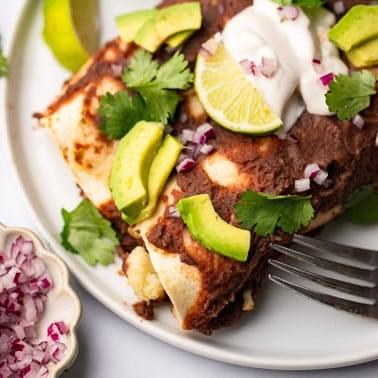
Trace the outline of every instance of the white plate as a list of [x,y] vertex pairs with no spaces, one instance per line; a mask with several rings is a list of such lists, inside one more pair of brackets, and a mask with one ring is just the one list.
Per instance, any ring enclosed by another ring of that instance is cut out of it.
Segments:
[[[6,89],[7,135],[12,164],[39,229],[45,239],[51,246],[67,263],[72,271],[85,287],[101,302],[128,322],[154,336],[178,347],[206,357],[241,365],[274,369],[317,369],[349,365],[378,358],[378,322],[349,315],[304,299],[270,284],[264,289],[256,310],[250,316],[246,315],[233,327],[215,332],[210,338],[194,332],[185,333],[179,330],[168,308],[157,310],[157,320],[150,322],[142,320],[135,315],[131,306],[135,298],[125,279],[117,274],[121,262],[110,268],[99,267],[94,269],[85,264],[81,259],[63,250],[59,242],[59,233],[62,226],[60,211],[62,207],[70,209],[76,206],[80,199],[76,186],[69,170],[45,131],[32,128],[37,123],[30,118],[33,112],[43,110],[58,92],[63,80],[69,76],[57,64],[40,38],[41,26],[41,2],[28,1],[18,25],[10,54],[11,70]],[[357,228],[347,224],[337,223],[326,228],[325,235],[332,239],[363,247],[377,248],[378,227]],[[116,35],[113,18],[117,14],[137,8],[151,7],[157,2],[150,0],[130,1],[101,0],[103,36],[105,41]]]

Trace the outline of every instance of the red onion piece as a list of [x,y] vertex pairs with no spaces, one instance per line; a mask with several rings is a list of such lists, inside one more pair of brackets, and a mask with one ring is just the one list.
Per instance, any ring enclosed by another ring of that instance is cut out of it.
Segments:
[[320,80],[323,85],[323,86],[327,87],[332,82],[334,78],[334,74],[332,73],[328,73],[320,77]]
[[293,21],[297,19],[300,13],[299,14],[299,9],[295,6],[289,5],[287,6],[281,6],[277,8],[277,11],[281,22],[286,21],[288,20]]
[[193,159],[189,158],[185,158],[183,161],[176,166],[176,169],[178,173],[187,171],[194,167],[194,166],[196,163],[197,162]]
[[316,58],[315,57],[312,61],[312,63],[314,70],[317,74],[321,74],[322,72],[322,64],[320,59]]
[[333,8],[334,12],[336,15],[340,15],[344,13],[345,11],[345,5],[343,1],[338,1],[333,4]]
[[220,34],[218,33],[201,45],[199,52],[200,55],[205,58],[209,58],[210,56],[214,55],[221,40]]
[[253,67],[255,66],[254,62],[251,61],[247,59],[244,59],[240,61],[239,64],[241,67],[243,71],[246,75],[250,75],[255,73],[255,71]]
[[305,179],[301,179],[295,180],[295,191],[299,193],[307,191],[310,189],[310,179],[308,178],[303,178]]
[[174,207],[173,205],[168,207],[168,216],[172,218],[180,218],[180,214],[177,209],[175,205]]
[[200,152],[205,155],[207,155],[214,151],[215,149],[215,147],[211,145],[207,144],[203,144],[200,148]]
[[324,184],[328,177],[328,172],[327,172],[323,170],[321,168],[313,179],[313,181],[317,184],[321,186]]
[[185,144],[189,142],[192,142],[193,140],[194,135],[194,131],[189,129],[184,129],[180,135],[178,137],[181,143]]
[[[51,278],[44,263],[35,253],[33,242],[26,240],[20,235],[7,251],[0,252],[0,262],[1,266],[0,273],[0,377],[27,377],[31,378],[48,376],[47,364],[51,362],[55,363],[61,359],[65,349],[64,344],[44,341],[38,344],[34,344],[30,341],[37,336],[36,329],[43,312],[47,298],[46,295],[53,285]],[[58,337],[68,334],[69,330],[63,321],[58,321],[48,327],[58,332]]]
[[274,58],[272,58],[262,57],[262,59],[260,71],[265,77],[269,78],[273,76],[277,70],[278,68],[278,63],[276,59]]
[[214,129],[212,125],[208,123],[204,123],[198,127],[194,134],[192,141],[197,144],[204,144],[210,139],[215,137],[215,134]]
[[357,114],[353,119],[352,122],[355,126],[361,130],[361,128],[362,130],[365,124],[365,121],[361,115]]
[[309,178],[311,180],[315,179],[320,170],[320,168],[318,164],[317,163],[313,163],[306,166],[304,172],[304,176],[305,178]]

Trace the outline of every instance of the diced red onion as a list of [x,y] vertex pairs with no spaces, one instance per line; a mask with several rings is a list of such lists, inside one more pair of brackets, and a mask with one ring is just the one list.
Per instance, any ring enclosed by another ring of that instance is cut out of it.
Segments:
[[327,87],[332,82],[334,78],[334,74],[332,73],[328,73],[320,77],[320,80],[323,85]]
[[320,59],[316,58],[315,57],[312,61],[312,63],[314,70],[317,74],[321,74],[322,72],[322,64]]
[[308,164],[305,168],[304,172],[304,176],[305,178],[309,178],[311,180],[315,179],[320,170],[320,168],[318,164],[316,163],[311,163],[313,164]]
[[112,72],[114,76],[119,77],[122,75],[123,67],[121,64],[112,64],[111,66]]
[[[46,295],[53,285],[51,278],[44,263],[35,253],[33,242],[26,240],[19,235],[8,250],[0,252],[0,340],[0,377],[27,377],[31,378],[48,376],[47,364],[51,362],[56,363],[62,358],[65,348],[64,343],[52,341],[48,342],[44,341],[38,344],[32,344],[31,339],[37,336],[36,329],[45,306]],[[58,321],[49,326],[50,334],[53,330],[58,336],[58,339],[70,331],[63,321]]]
[[207,144],[203,144],[200,148],[200,152],[205,155],[207,155],[214,151],[215,149],[215,147],[211,145]]
[[194,167],[194,166],[196,163],[194,159],[188,158],[186,158],[176,166],[176,169],[178,173],[184,172],[189,170]]
[[247,59],[244,59],[239,62],[239,64],[246,75],[257,75],[261,74],[268,78],[272,77],[278,69],[278,63],[276,59],[267,57],[261,57],[261,64],[258,65],[254,62]]
[[287,6],[281,6],[277,8],[277,11],[281,22],[286,21],[288,20],[293,21],[297,19],[300,13],[299,14],[299,9],[295,6],[289,5]]
[[185,144],[189,142],[192,142],[193,140],[194,135],[194,131],[189,129],[184,129],[180,135],[178,137],[181,143]]
[[211,56],[215,53],[220,42],[221,38],[219,32],[200,46],[199,53],[202,57],[207,58]]
[[336,1],[333,5],[333,9],[335,14],[339,15],[344,13],[345,11],[345,5],[343,1]]
[[365,121],[361,115],[357,114],[353,119],[352,122],[354,125],[360,129],[364,129],[363,128],[365,124]]
[[319,185],[323,185],[326,180],[327,180],[328,176],[328,172],[320,168],[318,164],[316,163],[311,163],[306,166],[304,173],[304,177],[313,181]]
[[320,169],[316,175],[313,179],[313,181],[317,184],[321,186],[324,184],[328,177],[328,172],[321,169]]
[[255,70],[254,72],[253,66],[255,65],[254,62],[251,61],[247,59],[244,59],[240,61],[239,64],[245,74],[248,75],[254,74]]
[[180,215],[176,207],[176,206],[172,206],[174,205],[168,207],[168,216],[172,218],[180,218]]
[[278,63],[276,59],[274,58],[272,58],[262,57],[260,72],[266,77],[269,78],[273,76],[277,70],[278,68]]
[[301,179],[295,180],[295,191],[300,193],[303,192],[308,191],[310,188],[310,179],[308,178],[303,178],[305,179]]
[[215,134],[214,129],[212,125],[208,123],[204,123],[197,128],[192,139],[193,143],[200,144],[204,144],[210,139],[215,137]]

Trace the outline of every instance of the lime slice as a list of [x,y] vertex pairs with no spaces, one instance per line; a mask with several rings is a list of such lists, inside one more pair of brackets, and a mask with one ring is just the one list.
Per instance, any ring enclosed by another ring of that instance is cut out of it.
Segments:
[[66,68],[74,72],[78,70],[88,59],[91,54],[98,48],[98,24],[97,20],[98,12],[98,4],[97,0],[44,0],[44,21],[43,38],[52,51],[57,60]]
[[282,124],[281,120],[269,107],[260,93],[248,79],[241,69],[224,47],[222,43],[219,43],[214,54],[208,57],[198,56],[195,71],[195,89],[200,101],[211,118],[212,118],[223,127],[236,132],[245,133],[256,135],[262,135],[270,133],[278,129]]

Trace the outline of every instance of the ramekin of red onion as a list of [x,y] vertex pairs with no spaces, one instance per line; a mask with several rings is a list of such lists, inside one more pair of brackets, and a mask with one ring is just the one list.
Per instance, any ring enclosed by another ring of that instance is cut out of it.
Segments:
[[25,229],[7,228],[0,224],[0,378],[13,378],[56,377],[74,361],[78,349],[75,331],[81,315],[81,305],[77,296],[69,286],[69,274],[66,266],[60,258],[45,249],[39,239],[31,232]]

